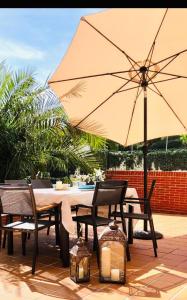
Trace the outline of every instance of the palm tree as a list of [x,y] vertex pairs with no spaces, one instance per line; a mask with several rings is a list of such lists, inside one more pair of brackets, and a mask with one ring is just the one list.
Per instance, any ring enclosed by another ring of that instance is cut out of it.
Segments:
[[74,128],[69,124],[62,106],[59,105],[59,101],[51,91],[47,88],[46,84],[43,86],[38,85],[33,72],[29,70],[20,70],[16,72],[7,69],[3,62],[0,66],[0,138],[1,142],[0,147],[0,179],[11,178],[23,178],[29,175],[34,177],[39,170],[43,171],[56,170],[67,172],[69,168],[81,167],[82,170],[90,172],[94,167],[98,167],[100,164],[94,155],[95,149],[101,149],[105,144],[105,140],[82,132]]

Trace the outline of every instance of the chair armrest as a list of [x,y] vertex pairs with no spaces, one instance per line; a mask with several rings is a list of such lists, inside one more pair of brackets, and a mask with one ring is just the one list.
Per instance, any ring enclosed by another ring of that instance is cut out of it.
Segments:
[[141,201],[147,200],[145,198],[141,198],[137,197],[139,198],[130,197],[126,198],[125,196],[124,201],[129,200],[143,200]]
[[59,205],[56,203],[54,203],[52,204],[40,206],[37,206],[36,209],[37,212],[42,212],[43,211],[50,210],[57,207]]
[[90,205],[78,204],[79,205],[75,205],[79,208],[79,207],[82,208],[80,207],[85,208],[90,208],[90,209],[94,206]]

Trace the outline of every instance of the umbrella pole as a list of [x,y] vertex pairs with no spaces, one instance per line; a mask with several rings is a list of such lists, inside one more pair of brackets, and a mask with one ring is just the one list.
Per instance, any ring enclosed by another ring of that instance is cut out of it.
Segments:
[[[145,73],[143,73],[143,80],[142,84],[145,84],[143,85],[144,95],[144,139],[143,156],[144,174],[144,197],[146,200],[147,196],[147,153],[148,149],[147,142],[147,89],[146,87],[147,83],[145,79]],[[144,231],[147,231],[147,220],[144,220]],[[147,213],[147,209],[145,205],[144,209],[144,213]]]
[[[147,154],[148,150],[147,139],[147,84],[146,77],[145,75],[147,70],[148,69],[144,66],[140,68],[140,72],[142,73],[142,80],[141,85],[143,89],[144,93],[144,139],[143,154],[143,158],[144,176],[144,197],[146,200],[147,196]],[[150,231],[148,231],[147,220],[144,220],[144,230],[142,231],[139,230],[134,232],[133,237],[139,239],[147,240],[148,239],[152,239],[152,236]],[[156,240],[157,239],[159,239],[163,237],[164,236],[160,233],[155,231]],[[147,208],[145,204],[144,206],[144,211],[145,215],[147,212]]]

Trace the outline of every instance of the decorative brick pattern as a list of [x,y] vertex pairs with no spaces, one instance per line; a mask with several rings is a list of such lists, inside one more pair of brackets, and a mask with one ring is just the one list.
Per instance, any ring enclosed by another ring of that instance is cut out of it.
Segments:
[[[171,213],[180,214],[187,214],[187,172],[158,171],[148,171],[148,188],[149,188],[153,179],[156,179],[156,184],[154,193],[152,199],[152,206],[153,212]],[[121,179],[128,180],[128,186],[136,188],[139,196],[142,197],[143,195],[143,171],[106,171],[106,179]]]

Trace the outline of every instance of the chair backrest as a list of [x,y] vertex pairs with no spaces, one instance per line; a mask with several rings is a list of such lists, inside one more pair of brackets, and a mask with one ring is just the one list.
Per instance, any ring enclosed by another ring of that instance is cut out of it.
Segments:
[[152,182],[149,192],[148,197],[148,201],[150,201],[154,190],[156,184],[156,180],[154,179]]
[[35,200],[31,184],[30,184],[26,186],[11,186],[13,185],[5,186],[0,186],[1,198],[1,213],[4,213],[13,215],[28,216],[33,216],[35,220],[36,218],[36,207]]
[[51,188],[52,186],[50,179],[31,179],[31,183],[33,188]]
[[21,179],[17,180],[7,179],[6,181],[5,179],[5,184],[21,185],[23,185],[27,184],[26,180],[25,179]]
[[128,183],[128,181],[121,181],[117,183],[116,181],[114,185],[112,182],[102,181],[104,182],[97,182],[96,185],[94,194],[93,199],[92,205],[95,206],[103,206],[107,205],[107,206],[120,204],[121,202],[122,204],[125,196]]
[[141,204],[145,205],[147,204],[149,205],[154,189],[156,184],[156,180],[154,179],[151,184],[150,191],[149,189],[148,195],[146,199],[144,198],[125,198],[124,200],[124,204]]
[[124,180],[115,180],[107,179],[103,182],[107,182],[105,183],[110,184],[114,186],[123,185],[124,184]]

